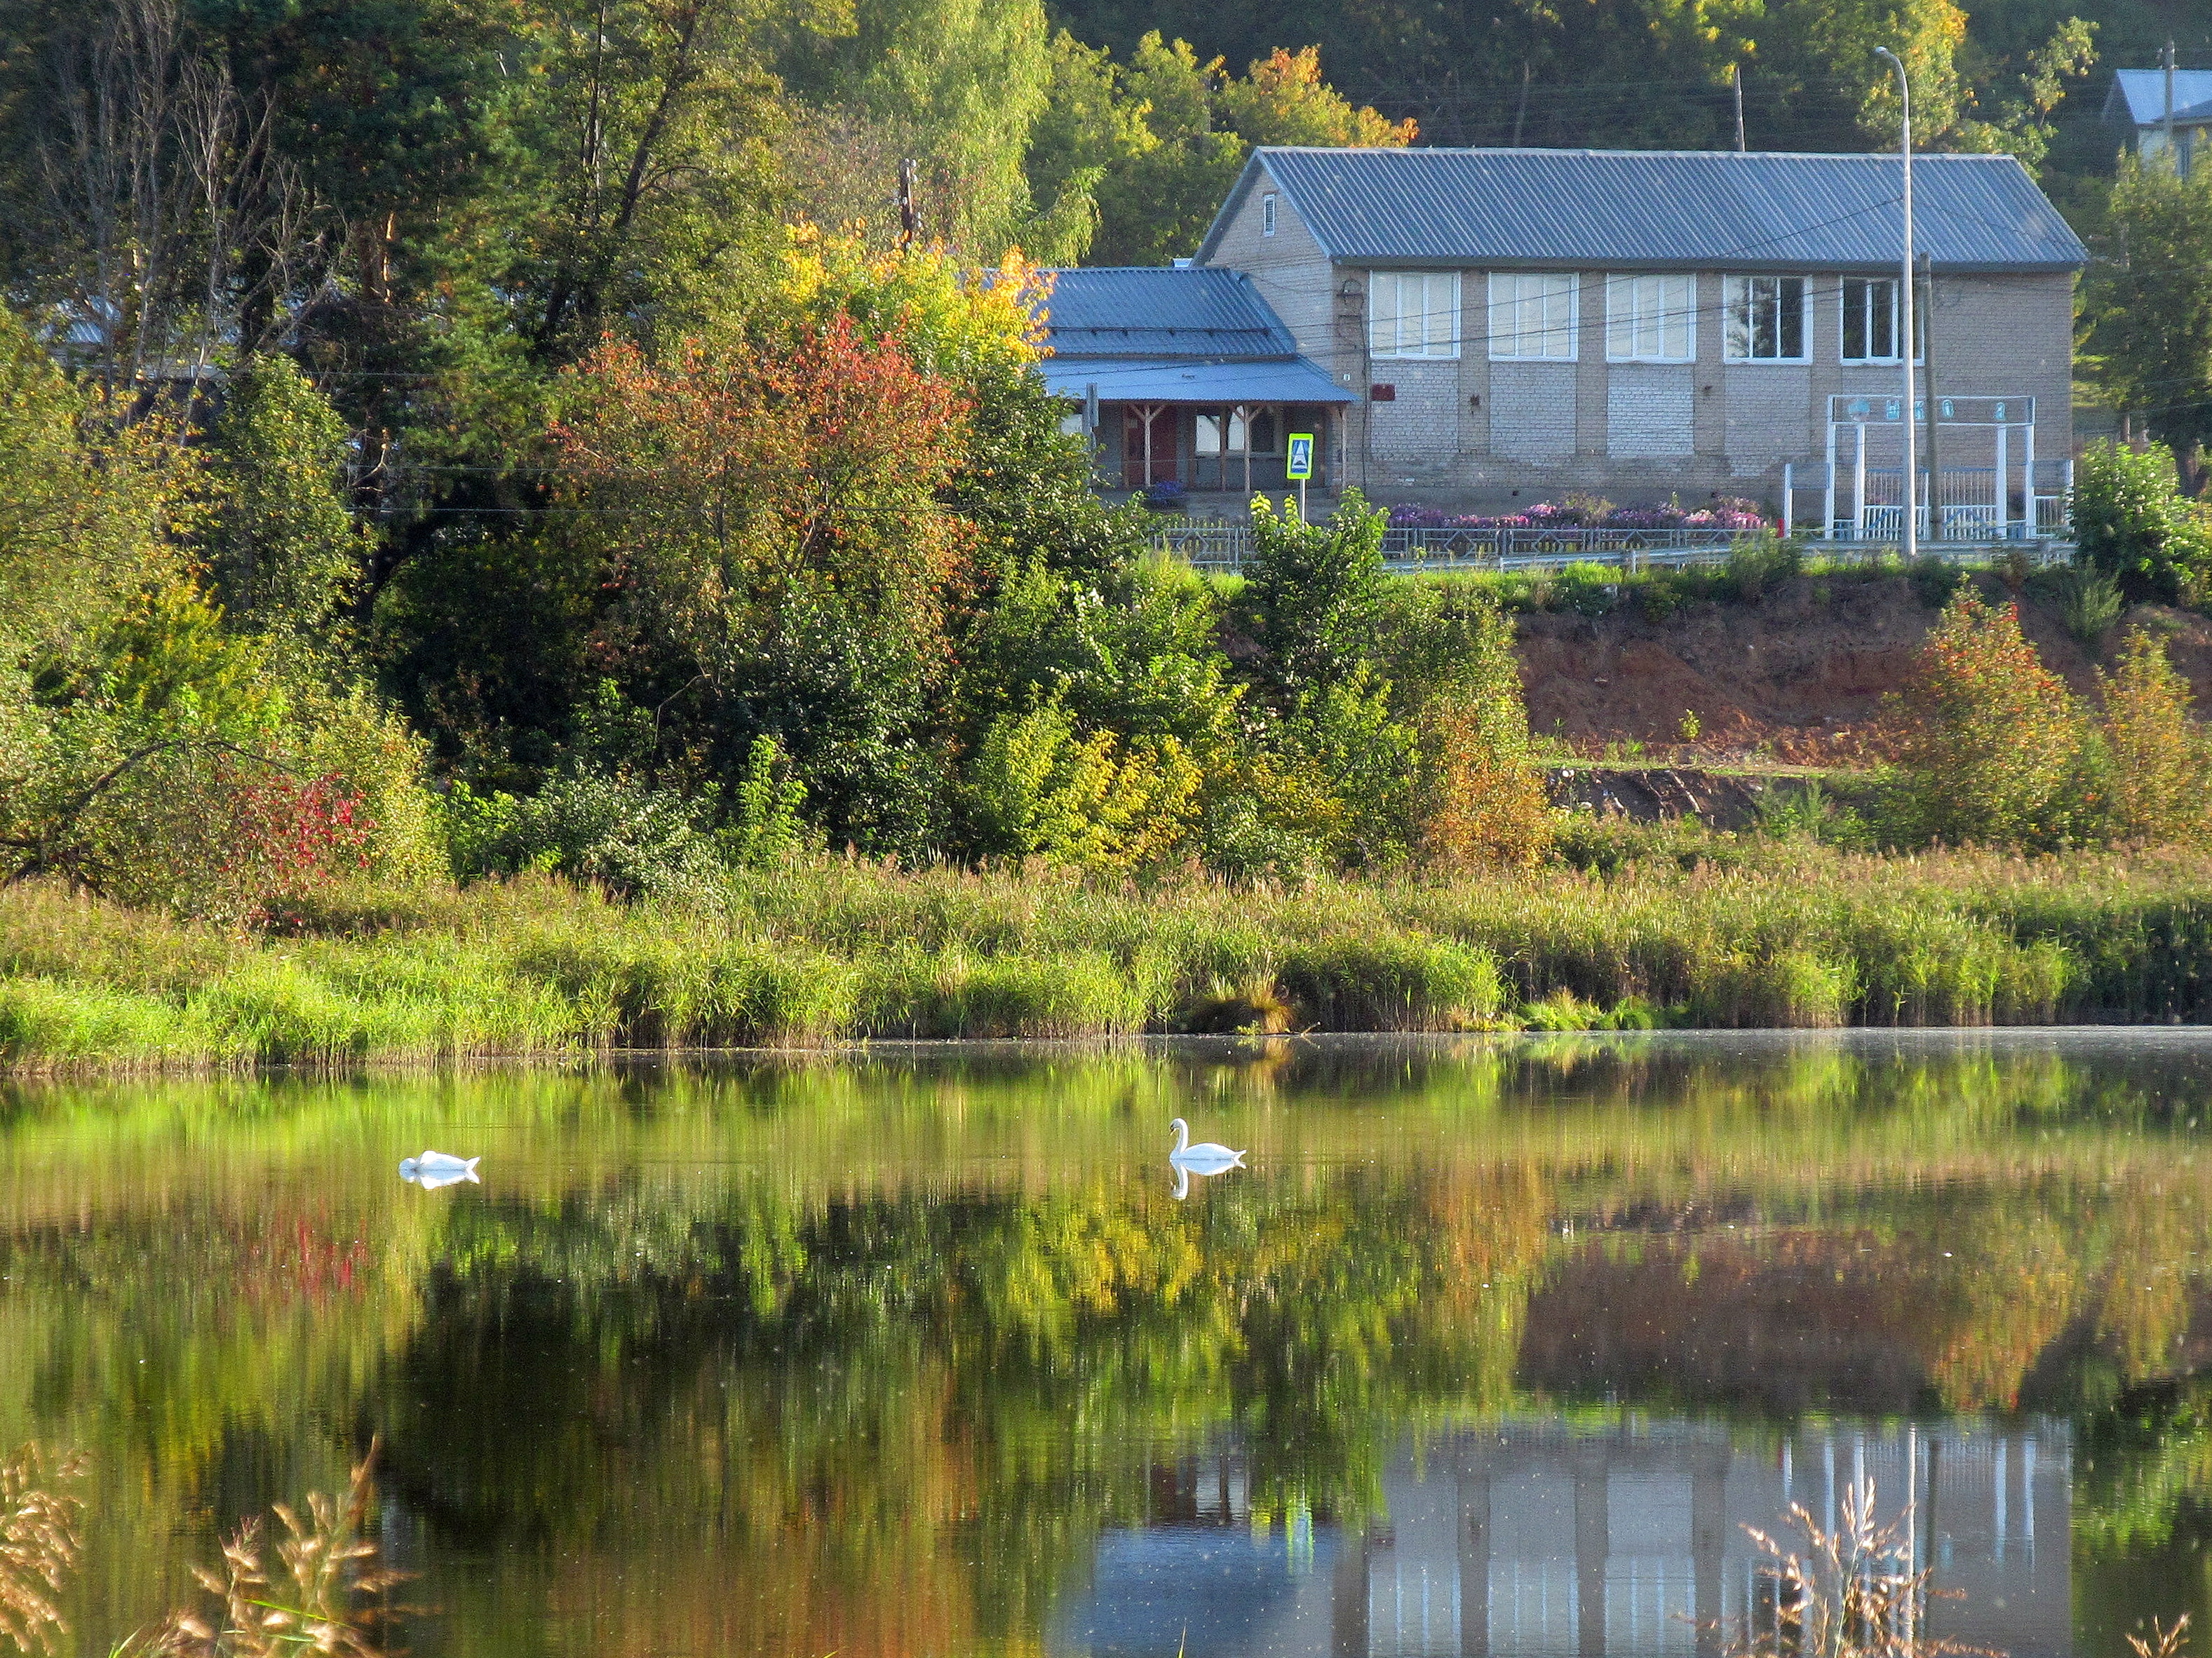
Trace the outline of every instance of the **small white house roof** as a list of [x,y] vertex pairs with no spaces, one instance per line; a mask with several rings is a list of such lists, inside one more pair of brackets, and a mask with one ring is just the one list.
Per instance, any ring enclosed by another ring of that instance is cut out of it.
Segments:
[[[2104,116],[2108,120],[2122,118],[2140,128],[2160,125],[2166,118],[2166,74],[2162,68],[2118,70],[2105,105]],[[2174,118],[2179,124],[2191,125],[2212,120],[2212,70],[2177,70],[2173,73]]]

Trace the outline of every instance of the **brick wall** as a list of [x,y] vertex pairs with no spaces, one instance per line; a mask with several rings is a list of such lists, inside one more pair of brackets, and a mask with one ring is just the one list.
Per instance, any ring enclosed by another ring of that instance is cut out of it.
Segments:
[[1504,361],[1490,363],[1491,453],[1505,459],[1541,464],[1564,462],[1574,453],[1577,435],[1576,364]]
[[1374,453],[1378,457],[1389,456],[1431,463],[1456,455],[1459,448],[1458,411],[1458,364],[1451,361],[1376,360],[1372,370],[1376,380],[1395,386],[1395,399],[1371,404]]
[[1693,367],[1686,364],[1615,364],[1609,367],[1607,409],[1607,451],[1612,458],[1632,459],[1686,456],[1695,452]]
[[[1697,281],[1696,361],[1687,365],[1606,364],[1602,278],[1584,276],[1577,363],[1490,362],[1487,356],[1486,270],[1470,266],[1462,282],[1462,351],[1456,361],[1367,361],[1364,327],[1368,272],[1330,264],[1285,197],[1278,191],[1278,234],[1261,236],[1261,197],[1272,185],[1262,173],[1226,226],[1214,262],[1249,271],[1306,354],[1356,392],[1379,380],[1398,387],[1395,402],[1347,408],[1344,432],[1349,478],[1366,462],[1377,493],[1404,485],[1441,497],[1491,500],[1589,488],[1626,500],[1723,492],[1771,494],[1784,462],[1796,462],[1800,487],[1816,488],[1826,437],[1826,397],[1834,392],[1893,391],[1897,368],[1840,364],[1840,280],[1816,275],[1808,289],[1811,365],[1727,364],[1723,360],[1723,276],[1702,272]],[[2070,276],[1941,276],[1931,332],[1938,394],[2037,398],[2039,457],[2052,483],[2070,438],[2072,281]],[[1960,433],[1942,459],[1947,466],[1988,465],[1990,440]]]
[[1719,382],[1723,407],[1723,438],[1727,469],[1735,478],[1762,476],[1788,460],[1804,460],[1812,452],[1812,373],[1806,366],[1774,363],[1725,364]]

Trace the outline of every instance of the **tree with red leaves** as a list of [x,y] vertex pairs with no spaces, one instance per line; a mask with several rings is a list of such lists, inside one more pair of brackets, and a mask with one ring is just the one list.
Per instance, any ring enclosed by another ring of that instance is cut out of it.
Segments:
[[563,533],[586,547],[600,568],[605,601],[592,648],[636,704],[657,710],[660,761],[736,776],[757,737],[772,736],[794,757],[830,834],[873,850],[903,853],[926,845],[943,793],[945,758],[933,738],[931,713],[951,667],[947,615],[966,583],[972,530],[939,499],[960,459],[966,408],[947,380],[922,373],[895,336],[869,334],[843,313],[795,330],[787,341],[689,341],[658,362],[629,343],[606,343],[572,373],[563,417],[553,430]]

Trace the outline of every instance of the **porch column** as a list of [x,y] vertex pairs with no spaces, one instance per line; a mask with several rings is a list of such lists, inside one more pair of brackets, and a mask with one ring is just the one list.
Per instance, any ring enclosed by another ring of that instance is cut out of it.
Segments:
[[1460,1515],[1458,1566],[1462,1658],[1486,1658],[1489,1652],[1489,1587],[1491,1478],[1486,1469],[1479,1473],[1462,1472],[1458,1482]]
[[1607,1638],[1606,1573],[1609,1552],[1608,1471],[1601,1452],[1586,1452],[1574,1469],[1573,1501],[1577,1575],[1577,1658],[1605,1658]]

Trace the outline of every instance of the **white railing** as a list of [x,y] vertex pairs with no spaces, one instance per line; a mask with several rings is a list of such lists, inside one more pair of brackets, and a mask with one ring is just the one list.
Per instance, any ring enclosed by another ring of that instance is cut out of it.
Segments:
[[[1772,538],[1771,530],[1540,528],[1476,529],[1394,528],[1385,531],[1382,552],[1386,568],[1401,573],[1459,570],[1540,571],[1584,562],[1616,566],[1626,571],[1723,562],[1740,547]],[[1149,536],[1150,545],[1201,569],[1236,572],[1253,554],[1250,526],[1223,523],[1162,526]],[[1983,562],[2019,551],[2038,563],[2064,562],[2071,555],[2070,545],[2051,536],[2027,538],[2016,523],[2010,537],[1960,535],[1966,521],[1948,519],[1942,543],[1923,544],[1923,552],[1950,562]],[[1880,557],[1898,551],[1901,508],[1869,508],[1869,535],[1853,539],[1849,520],[1838,525],[1836,538],[1800,542],[1808,556],[1855,559]],[[1876,515],[1887,510],[1888,534],[1883,535]],[[2039,525],[2051,522],[2039,510]],[[2063,529],[2063,512],[2055,527]]]

